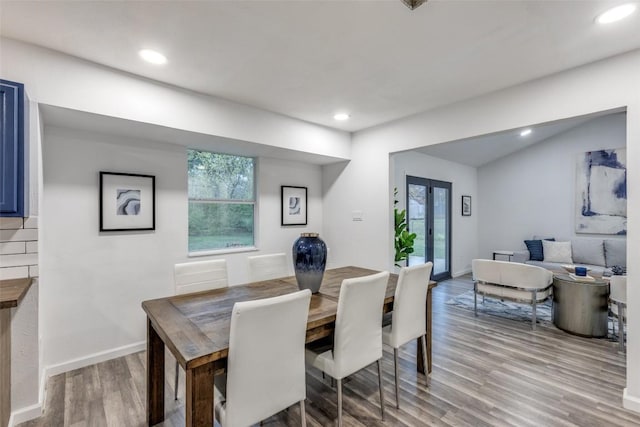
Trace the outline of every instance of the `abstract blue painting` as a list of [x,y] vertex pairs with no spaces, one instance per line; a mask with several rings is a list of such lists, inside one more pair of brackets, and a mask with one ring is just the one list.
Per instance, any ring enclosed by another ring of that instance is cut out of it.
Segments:
[[584,233],[622,235],[626,235],[627,225],[627,176],[626,148],[619,148],[587,152],[579,157],[577,167],[576,233]]

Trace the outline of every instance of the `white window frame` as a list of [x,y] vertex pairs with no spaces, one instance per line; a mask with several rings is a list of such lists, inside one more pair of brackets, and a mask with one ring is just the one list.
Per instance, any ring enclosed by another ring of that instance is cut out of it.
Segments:
[[[229,204],[249,204],[253,205],[253,246],[231,247],[226,248],[208,249],[193,251],[188,250],[188,257],[197,257],[235,253],[251,252],[258,251],[258,196],[258,184],[257,180],[258,172],[258,158],[251,156],[231,154],[195,148],[189,148],[189,150],[201,152],[205,152],[230,156],[249,158],[253,160],[253,188],[252,201],[227,199],[192,199],[189,195],[188,169],[187,172],[187,201],[188,205],[192,203],[204,203],[208,204],[212,203]],[[188,214],[187,244],[189,240],[188,230],[189,224],[189,216]]]

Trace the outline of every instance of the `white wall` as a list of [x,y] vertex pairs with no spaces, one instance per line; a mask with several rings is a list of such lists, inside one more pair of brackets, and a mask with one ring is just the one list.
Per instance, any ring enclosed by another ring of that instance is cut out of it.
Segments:
[[[627,107],[627,154],[629,159],[628,180],[628,231],[627,246],[628,260],[640,258],[640,170],[632,160],[640,157],[640,50],[629,53],[445,107],[422,113],[353,134],[352,161],[345,165],[326,167],[323,179],[325,191],[324,218],[326,224],[331,224],[332,246],[340,253],[335,255],[344,264],[364,264],[376,268],[391,268],[393,247],[391,228],[392,190],[393,180],[389,163],[390,153],[523,127],[529,125]],[[627,360],[627,386],[624,397],[624,406],[640,411],[640,332],[640,310],[632,309],[640,306],[640,267],[628,261],[629,330]],[[353,224],[349,218],[350,212],[358,207],[368,214],[367,220]]]
[[[471,260],[476,256],[477,250],[478,222],[478,209],[475,204],[477,200],[477,169],[472,167],[440,159],[417,152],[404,152],[391,155],[392,167],[394,174],[394,181],[393,186],[398,189],[399,206],[406,206],[406,175],[444,181],[452,183],[452,235],[451,272],[454,277],[467,273],[471,271]],[[472,195],[472,216],[461,216],[461,195]]]
[[[42,239],[44,258],[41,267],[42,285],[40,289],[44,344],[44,363],[50,375],[141,348],[146,338],[146,323],[141,301],[174,294],[173,264],[187,261],[188,224],[187,165],[186,149],[181,146],[52,127],[45,127],[43,153],[44,172],[43,207],[45,211]],[[264,252],[285,252],[291,260],[291,246],[301,231],[318,231],[322,230],[321,169],[315,166],[264,158],[258,162],[259,251],[212,256],[228,259],[229,278],[231,285],[248,282],[246,256]],[[99,232],[98,215],[98,171],[112,171],[156,175],[156,230],[152,232]],[[308,186],[308,227],[280,227],[280,188],[281,184]]]
[[[159,126],[156,135],[186,131],[196,135],[193,140],[202,140],[212,136],[255,143],[274,148],[274,153],[289,150],[340,159],[350,158],[350,134],[244,105],[159,83],[36,46],[0,37],[0,74],[3,78],[24,83],[33,105],[45,105],[64,108],[99,115]],[[81,286],[78,271],[85,273],[97,270],[106,275],[108,271],[104,266],[122,262],[123,270],[113,273],[123,283],[128,272],[141,276],[128,260],[114,255],[122,247],[129,245],[150,247],[159,240],[165,243],[159,258],[176,262],[185,257],[183,252],[177,253],[174,244],[186,248],[186,241],[175,241],[165,234],[150,241],[148,237],[114,236],[92,241],[108,247],[111,252],[105,263],[99,262],[100,251],[84,265],[70,261],[77,254],[84,255],[81,251],[67,250],[69,244],[82,248],[90,247],[81,236],[65,236],[66,230],[57,230],[58,225],[77,225],[91,231],[97,230],[87,221],[96,221],[95,215],[80,218],[77,223],[69,219],[81,216],[71,211],[62,213],[54,196],[57,192],[65,202],[78,202],[90,209],[88,200],[95,203],[93,175],[84,170],[84,164],[98,165],[93,163],[94,154],[78,143],[80,156],[73,151],[69,159],[83,160],[74,162],[78,175],[90,181],[77,181],[72,175],[61,187],[53,181],[48,183],[52,191],[48,197],[52,215],[61,215],[62,219],[48,216],[42,208],[42,193],[32,186],[33,205],[41,212],[41,229],[43,220],[49,227],[52,238],[46,246],[40,241],[39,257],[41,263],[46,259],[54,280],[42,276],[39,286],[31,291],[48,295],[48,299],[29,299],[20,318],[29,318],[29,325],[40,324],[41,345],[38,341],[38,329],[31,328],[24,340],[31,348],[23,362],[13,365],[23,376],[26,368],[31,375],[15,392],[13,406],[14,421],[22,421],[37,415],[43,399],[42,392],[45,380],[39,376],[43,368],[58,363],[62,364],[48,372],[58,372],[75,363],[68,364],[69,358],[80,357],[80,363],[86,363],[86,354],[102,349],[113,356],[114,347],[145,339],[138,331],[108,333],[110,339],[103,341],[90,337],[86,345],[80,341],[92,330],[83,326],[82,316],[77,316],[69,331],[78,332],[78,339],[73,335],[47,326],[52,318],[56,323],[61,307],[49,306],[60,290],[65,272],[56,266],[56,262],[67,256],[65,266],[70,267],[66,280],[73,279],[68,286],[79,292],[69,297],[79,306],[91,306],[102,300],[115,301],[129,297],[121,288],[109,289],[89,276]],[[146,166],[151,170],[160,169],[167,175],[178,172],[162,169],[170,153],[163,144],[158,146],[159,158],[155,160],[139,156],[137,161],[121,163],[101,142],[109,168],[135,166],[132,171]],[[315,213],[310,213],[310,229],[322,229],[322,213],[319,208]],[[306,168],[304,177],[293,176],[301,181],[319,179],[320,170],[311,166]],[[136,300],[151,293],[148,288],[133,285],[131,291]],[[32,156],[31,168],[40,178],[31,182],[42,182],[42,171]],[[301,230],[292,228],[283,231],[283,242],[289,240]],[[103,323],[112,321],[113,315],[97,310],[94,317],[103,316]],[[310,185],[309,191],[313,198],[321,194],[320,185]],[[65,187],[68,183],[67,189],[78,189],[79,193],[66,200]],[[175,190],[171,184],[164,186],[169,200],[173,198]],[[71,312],[62,316],[61,323],[72,323]],[[70,342],[69,352],[58,348]],[[152,270],[146,273],[152,277],[162,274]],[[231,280],[243,281],[245,277],[241,274]],[[62,163],[67,160],[53,155],[57,162]],[[40,392],[32,379],[38,377]],[[309,203],[314,206],[320,202],[312,198]],[[126,347],[121,351],[130,351],[133,347]],[[61,178],[68,172],[60,170]],[[122,128],[132,128],[130,122]],[[159,287],[168,288],[166,282]],[[99,355],[96,360],[107,356]]]
[[[49,127],[45,127],[43,142],[43,165],[44,169],[42,247],[44,255],[41,266],[41,315],[43,319],[44,365],[52,373],[59,372],[55,366],[145,341],[145,316],[139,304],[144,300],[169,295],[173,292],[172,278],[173,264],[186,250],[187,207],[186,202],[186,150],[180,147],[143,141],[128,140]],[[98,195],[99,171],[129,172],[156,175],[156,232],[99,233]]]
[[[249,281],[246,262],[246,256],[280,252],[286,253],[290,268],[290,273],[293,274],[292,246],[295,240],[304,232],[319,232],[322,239],[323,224],[322,199],[322,171],[320,166],[268,158],[260,158],[258,169],[258,188],[259,194],[258,205],[258,227],[259,231],[258,242],[259,252],[246,254],[239,257],[236,267],[238,278],[233,283],[245,283]],[[307,187],[307,226],[281,226],[281,185]]]
[[[578,157],[587,151],[626,147],[626,113],[618,113],[595,118],[574,128],[508,156],[496,160],[479,168],[478,173],[480,227],[479,231],[480,257],[489,258],[495,249],[519,250],[526,249],[523,241],[535,235],[554,236],[561,239],[570,239],[576,236],[590,236],[575,233],[576,179],[576,165]],[[600,238],[615,238],[618,236],[591,235]]]

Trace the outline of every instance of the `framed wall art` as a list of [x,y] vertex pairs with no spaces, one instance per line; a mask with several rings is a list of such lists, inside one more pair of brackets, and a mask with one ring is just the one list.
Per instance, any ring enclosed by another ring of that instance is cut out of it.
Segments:
[[575,229],[576,233],[619,235],[626,235],[627,231],[627,161],[626,148],[590,151],[579,155],[576,171],[576,214]]
[[100,171],[100,231],[128,231],[155,230],[155,176],[126,173],[104,172]]
[[294,225],[307,225],[307,187],[287,186],[281,186],[281,226]]
[[471,202],[472,200],[471,196],[465,195],[463,195],[462,198],[461,208],[461,212],[462,216],[471,216]]

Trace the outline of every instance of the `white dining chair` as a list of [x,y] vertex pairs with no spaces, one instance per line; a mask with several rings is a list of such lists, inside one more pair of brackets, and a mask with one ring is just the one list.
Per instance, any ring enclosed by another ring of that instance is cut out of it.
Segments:
[[[615,275],[610,277],[610,294],[609,298],[612,312],[618,319],[618,334],[620,351],[625,351],[624,332],[624,328],[626,317],[626,312],[627,300],[626,291],[627,277],[625,276]],[[615,324],[614,326],[614,334],[615,332]]]
[[343,280],[340,290],[335,325],[333,347],[329,349],[321,347],[308,346],[306,352],[307,363],[334,378],[337,382],[338,427],[342,427],[342,379],[376,362],[378,370],[381,414],[384,420],[384,401],[381,366],[382,350],[382,312],[389,275],[388,271],[367,276]]
[[428,366],[426,347],[426,300],[429,281],[433,266],[432,261],[428,263],[414,266],[401,268],[395,292],[393,308],[390,325],[383,327],[382,333],[383,343],[393,347],[394,353],[394,363],[396,407],[400,409],[399,389],[398,358],[399,348],[406,343],[419,338],[422,347],[423,361],[424,367]]
[[[226,260],[212,260],[174,264],[174,274],[175,294],[177,295],[227,287],[228,283],[227,264]],[[175,378],[174,397],[177,401],[178,395],[179,369],[179,364],[176,360],[175,369]]]
[[229,346],[226,375],[216,376],[215,382],[214,399],[216,418],[222,427],[233,426],[248,426],[261,421],[299,402],[302,426],[306,426],[305,406],[306,392],[304,347],[306,336],[306,329],[311,293],[308,289],[281,296],[237,303],[233,306],[230,324]]
[[272,254],[253,256],[248,257],[249,265],[249,274],[250,282],[254,282],[290,276],[290,274],[285,253],[275,253],[277,254]]

